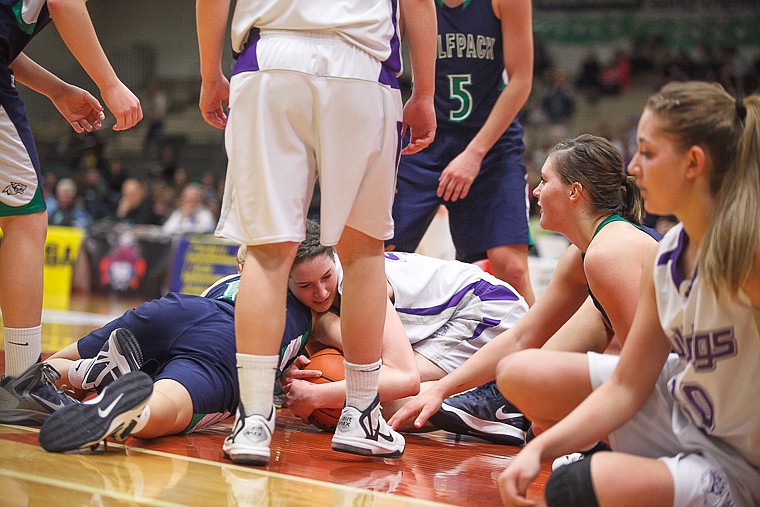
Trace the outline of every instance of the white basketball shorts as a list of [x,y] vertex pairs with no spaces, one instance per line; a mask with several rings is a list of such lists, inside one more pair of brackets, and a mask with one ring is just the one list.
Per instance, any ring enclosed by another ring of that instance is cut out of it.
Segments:
[[326,245],[336,245],[346,225],[378,239],[390,239],[394,233],[391,211],[399,152],[402,109],[400,91],[378,82],[381,66],[379,61],[337,36],[323,33],[279,31],[261,31],[260,39],[248,50],[255,50],[258,70],[237,73],[231,78],[230,107],[225,139],[229,161],[222,209],[216,235],[245,245],[303,241],[305,219],[315,179],[319,179],[321,195],[321,242]]

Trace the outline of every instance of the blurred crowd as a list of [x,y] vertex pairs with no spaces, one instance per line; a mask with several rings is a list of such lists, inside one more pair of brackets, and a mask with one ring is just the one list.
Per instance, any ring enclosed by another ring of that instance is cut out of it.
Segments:
[[[167,96],[158,83],[151,82],[144,101],[146,117],[140,167],[129,167],[135,160],[106,156],[108,136],[95,133],[67,138],[62,144],[68,167],[65,173],[43,170],[45,178],[44,193],[48,207],[50,224],[86,228],[97,222],[111,222],[158,226],[165,234],[212,233],[218,219],[224,182],[224,166],[213,167],[191,173],[180,163],[183,154],[181,144],[167,142],[166,119],[171,113]],[[562,139],[579,134],[573,126],[573,119],[583,108],[592,107],[606,98],[622,97],[633,88],[645,86],[648,92],[669,81],[695,79],[719,82],[733,95],[743,96],[760,87],[760,52],[749,57],[732,47],[718,48],[705,43],[688,51],[668,48],[661,38],[642,39],[614,49],[607,48],[606,59],[595,49],[590,49],[573,73],[555,66],[555,58],[536,34],[533,92],[519,118],[527,130],[540,130],[540,139],[526,137],[527,149],[525,159],[533,185],[549,148]],[[583,127],[612,141],[629,161],[635,151],[636,114],[624,113],[615,118],[599,118],[597,124]],[[654,216],[649,223],[665,229],[672,223]]]

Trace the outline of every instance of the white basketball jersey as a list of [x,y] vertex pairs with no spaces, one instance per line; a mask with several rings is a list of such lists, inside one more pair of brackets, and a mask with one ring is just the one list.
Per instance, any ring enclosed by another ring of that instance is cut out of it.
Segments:
[[754,308],[745,293],[741,292],[734,300],[723,291],[718,297],[701,283],[698,267],[692,279],[684,279],[676,268],[688,240],[682,225],[678,224],[661,240],[654,274],[659,320],[680,359],[680,367],[668,383],[669,389],[680,407],[703,432],[730,445],[747,461],[756,467],[760,466],[760,330],[760,309]]
[[374,56],[380,61],[385,61],[391,54],[391,40],[395,36],[398,23],[398,9],[397,0],[238,0],[235,8],[231,29],[233,50],[240,53],[244,47],[251,29],[255,28],[264,29],[317,31],[324,30],[335,32],[350,42]]
[[468,335],[460,338],[466,340],[478,335],[485,326],[504,328],[512,327],[528,308],[523,299],[510,285],[472,264],[438,259],[411,253],[387,252],[385,256],[385,273],[394,293],[394,305],[412,344],[445,331],[444,326],[453,319],[468,320],[471,324]]

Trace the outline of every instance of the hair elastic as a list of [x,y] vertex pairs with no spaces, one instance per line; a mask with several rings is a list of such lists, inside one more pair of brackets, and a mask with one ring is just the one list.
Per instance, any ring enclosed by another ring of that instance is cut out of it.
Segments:
[[746,108],[743,103],[743,99],[742,97],[738,97],[735,102],[735,106],[736,110],[738,116],[742,122],[745,120],[746,116],[747,113]]

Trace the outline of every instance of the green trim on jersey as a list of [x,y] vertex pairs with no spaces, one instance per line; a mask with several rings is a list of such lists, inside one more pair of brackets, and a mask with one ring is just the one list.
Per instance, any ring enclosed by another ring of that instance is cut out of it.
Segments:
[[612,222],[619,221],[623,221],[631,223],[632,225],[636,225],[618,214],[613,214],[602,221],[596,229],[593,235],[592,234],[592,239],[600,232],[603,227]]
[[[472,0],[464,0],[462,7],[465,8],[470,4]],[[442,0],[436,0],[436,3],[441,6],[444,6],[444,1]]]
[[[30,202],[21,206],[14,207],[0,202],[0,216],[11,216],[30,215],[47,209],[42,194],[41,188],[38,186],[36,191]],[[4,191],[0,188],[0,192]]]

